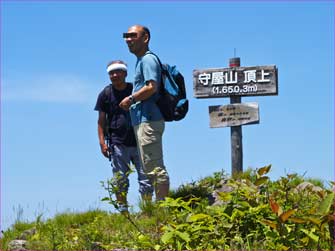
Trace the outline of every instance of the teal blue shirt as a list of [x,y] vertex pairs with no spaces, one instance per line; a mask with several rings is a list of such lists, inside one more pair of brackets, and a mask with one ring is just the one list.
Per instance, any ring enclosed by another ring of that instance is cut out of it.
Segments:
[[161,68],[157,59],[154,55],[150,54],[147,52],[144,56],[137,59],[135,70],[135,75],[133,93],[136,92],[145,86],[146,82],[152,80],[156,82],[157,86],[157,92],[147,99],[142,101],[137,102],[130,107],[130,112],[132,124],[134,126],[139,124],[143,122],[163,120],[163,117],[156,103],[158,96],[158,91],[160,86],[161,78]]

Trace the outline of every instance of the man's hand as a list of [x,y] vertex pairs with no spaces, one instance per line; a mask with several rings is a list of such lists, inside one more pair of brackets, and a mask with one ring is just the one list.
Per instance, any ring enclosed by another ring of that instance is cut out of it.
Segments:
[[105,143],[101,143],[103,144],[100,144],[101,151],[103,155],[107,158],[109,158],[109,154],[111,154],[109,150],[107,145]]
[[130,96],[126,97],[120,102],[119,106],[123,109],[127,111],[128,111],[131,105],[136,102],[145,100],[151,97],[157,90],[157,85],[155,81],[151,80],[149,81],[147,81],[145,85],[139,90],[131,95],[133,100],[131,100]]
[[132,102],[129,97],[130,96],[126,97],[120,102],[119,106],[123,109],[127,111],[128,111],[132,103]]

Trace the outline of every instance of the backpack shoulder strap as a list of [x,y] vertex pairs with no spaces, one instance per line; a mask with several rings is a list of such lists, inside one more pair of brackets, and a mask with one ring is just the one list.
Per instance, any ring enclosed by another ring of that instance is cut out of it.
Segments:
[[104,89],[104,95],[107,97],[111,98],[111,97],[113,90],[112,91],[113,87],[112,89],[112,84],[107,85]]
[[114,100],[115,102],[115,100],[112,84],[107,85],[104,89],[104,94],[106,98],[107,102],[105,102],[109,105],[111,105]]
[[163,66],[158,56],[154,53],[150,51],[147,51],[146,54],[150,54],[154,55],[157,59],[161,68],[161,70],[163,70]]
[[159,89],[159,94],[163,95],[164,94],[164,90],[163,75],[165,72],[164,67],[163,69],[163,65],[160,60],[158,56],[154,53],[150,51],[147,51],[146,54],[151,54],[156,57],[159,63],[161,70],[161,78],[160,83],[161,85]]
[[112,84],[110,84],[106,86],[103,91],[104,93],[105,99],[105,103],[104,103],[106,110],[106,116],[107,120],[109,120],[111,119],[110,116],[111,115],[109,111],[110,107],[111,106],[112,106],[113,101],[115,101],[114,93],[113,91]]

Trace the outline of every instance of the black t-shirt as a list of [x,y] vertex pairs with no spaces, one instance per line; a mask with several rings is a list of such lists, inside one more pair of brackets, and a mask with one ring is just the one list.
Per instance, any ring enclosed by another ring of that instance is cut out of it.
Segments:
[[124,90],[120,91],[116,89],[111,85],[105,87],[100,93],[98,97],[96,105],[94,110],[99,111],[105,112],[108,117],[110,118],[105,121],[109,121],[109,129],[111,137],[111,144],[123,144],[127,146],[136,146],[136,141],[133,129],[131,125],[131,121],[129,112],[124,110],[119,107],[119,103],[127,96],[131,95],[133,87],[131,83],[127,83],[127,86]]

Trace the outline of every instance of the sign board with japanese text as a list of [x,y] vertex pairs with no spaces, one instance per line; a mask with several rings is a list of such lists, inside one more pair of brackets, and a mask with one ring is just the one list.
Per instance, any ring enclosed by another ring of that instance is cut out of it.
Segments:
[[226,127],[244,125],[251,124],[255,124],[259,123],[259,110],[258,103],[252,102],[247,103],[242,103],[232,104],[221,106],[209,106],[210,126],[211,128]]
[[219,97],[242,96],[255,96],[278,95],[278,72],[276,66],[271,65],[269,66],[237,67],[227,68],[217,68],[198,70],[193,70],[194,97],[198,98],[214,98]]

